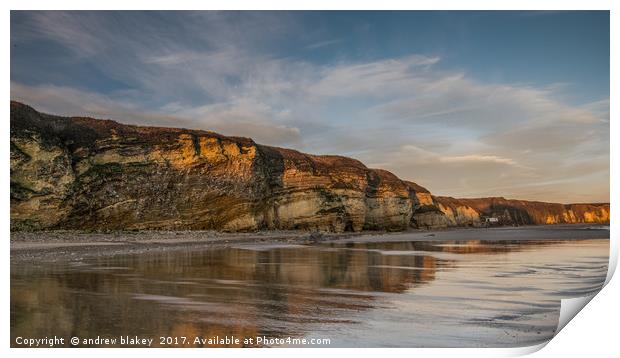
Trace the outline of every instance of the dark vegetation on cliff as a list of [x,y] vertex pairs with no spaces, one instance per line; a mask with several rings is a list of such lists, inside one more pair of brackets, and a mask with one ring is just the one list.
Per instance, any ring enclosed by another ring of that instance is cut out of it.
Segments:
[[567,205],[509,200],[501,198],[473,199],[456,199],[432,196],[429,191],[413,182],[403,181],[388,171],[368,168],[357,160],[339,156],[318,156],[287,149],[261,145],[248,138],[223,136],[209,131],[125,125],[114,121],[77,117],[61,117],[40,113],[21,103],[11,101],[11,228],[15,230],[48,229],[123,230],[156,229],[211,229],[229,231],[243,231],[265,229],[295,229],[333,231],[388,230],[404,230],[410,227],[442,227],[480,224],[482,216],[498,216],[506,224],[527,224],[587,222],[608,222],[609,204],[577,204]]

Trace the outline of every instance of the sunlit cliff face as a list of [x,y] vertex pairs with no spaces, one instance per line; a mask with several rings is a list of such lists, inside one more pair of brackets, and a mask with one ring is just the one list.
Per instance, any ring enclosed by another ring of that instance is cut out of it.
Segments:
[[469,212],[476,211],[480,217],[496,217],[504,224],[515,224],[519,225],[538,224],[595,223],[608,223],[610,218],[610,208],[609,204],[563,204],[504,199],[502,198],[458,199],[443,197],[435,197],[438,202],[450,207],[454,210],[460,210]]
[[170,128],[128,126],[107,120],[56,117],[39,113],[24,104],[11,102],[11,226],[13,230],[58,228],[112,230],[171,229],[212,229],[226,231],[248,231],[264,229],[295,229],[339,232],[369,230],[401,231],[410,227],[431,228],[454,226],[479,226],[486,216],[499,218],[502,224],[600,223],[609,222],[609,204],[586,204],[566,205],[491,198],[481,199],[458,199],[432,196],[429,191],[413,182],[404,181],[387,171],[369,168],[357,160],[339,156],[317,156],[286,149],[260,145],[247,138],[226,137],[212,132]]
[[12,183],[12,220],[14,228],[171,229],[214,229],[228,231],[239,231],[263,229],[294,229],[336,231],[358,231],[364,229],[403,230],[409,227],[415,193],[405,182],[386,171],[370,169],[354,159],[335,156],[315,156],[284,149],[258,145],[250,139],[226,137],[211,132],[164,128],[125,126],[115,122],[81,118],[64,118],[42,115],[22,104],[12,103],[11,179]]

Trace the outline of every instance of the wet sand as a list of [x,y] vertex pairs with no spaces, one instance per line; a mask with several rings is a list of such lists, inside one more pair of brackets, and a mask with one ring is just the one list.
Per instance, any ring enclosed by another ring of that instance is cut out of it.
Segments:
[[245,244],[255,244],[259,245],[274,244],[310,244],[362,235],[358,233],[313,233],[302,231],[262,231],[250,233],[226,233],[214,231],[148,231],[100,233],[58,230],[60,231],[17,232],[11,232],[11,263],[26,261],[53,261],[80,260],[86,258],[115,255],[173,251],[184,250],[198,250],[214,248],[225,248],[232,245]]
[[[195,340],[215,337],[328,339],[330,347],[510,347],[539,344],[553,338],[558,322],[560,299],[594,294],[601,288],[606,276],[609,257],[609,230],[584,226],[539,226],[533,227],[353,234],[320,237],[302,232],[268,232],[248,234],[170,233],[159,232],[96,234],[58,232],[14,235],[11,265],[11,346],[23,346],[16,337],[79,337],[84,339],[134,337],[154,340],[153,346],[196,347],[231,346],[290,346],[296,343],[206,344]],[[160,341],[162,337],[188,337],[191,341],[172,344]],[[123,347],[128,345],[88,342],[78,346]]]
[[312,233],[304,231],[262,231],[250,233],[225,233],[213,231],[151,231],[96,233],[91,232],[67,231],[11,232],[11,263],[33,260],[40,261],[56,261],[81,259],[91,257],[177,250],[215,248],[224,248],[239,244],[264,246],[281,245],[309,245],[324,242],[360,243],[375,242],[466,240],[525,240],[535,237],[539,240],[564,240],[609,239],[609,225],[575,224],[573,225],[556,225],[482,228],[461,228],[438,230],[412,230],[401,232],[368,231],[357,233]]

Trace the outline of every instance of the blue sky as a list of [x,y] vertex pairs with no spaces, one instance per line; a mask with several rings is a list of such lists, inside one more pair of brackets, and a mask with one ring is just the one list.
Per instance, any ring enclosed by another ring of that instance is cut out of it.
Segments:
[[311,153],[348,155],[421,184],[437,194],[464,197],[500,195],[508,197],[563,202],[609,201],[609,12],[449,12],[445,11],[327,12],[11,12],[11,96],[42,111],[65,115],[89,115],[129,123],[174,126],[213,130],[224,134],[250,136],[260,143],[291,147]]

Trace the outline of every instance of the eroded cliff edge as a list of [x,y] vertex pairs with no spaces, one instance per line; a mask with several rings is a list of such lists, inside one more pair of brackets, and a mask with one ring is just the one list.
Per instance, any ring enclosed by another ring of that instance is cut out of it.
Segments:
[[[227,137],[209,131],[124,125],[113,121],[78,117],[65,118],[41,113],[24,104],[11,101],[11,230],[50,229],[124,230],[153,229],[211,229],[229,231],[245,231],[263,229],[298,229],[342,232],[378,229],[394,231],[415,227],[436,227],[478,225],[488,210],[483,204],[471,202],[448,203],[448,199],[432,196],[429,191],[412,182],[404,181],[387,171],[368,168],[357,160],[339,156],[317,156],[286,149],[261,145],[248,138]],[[609,220],[609,204],[585,205],[557,213],[560,222],[605,222]]]

